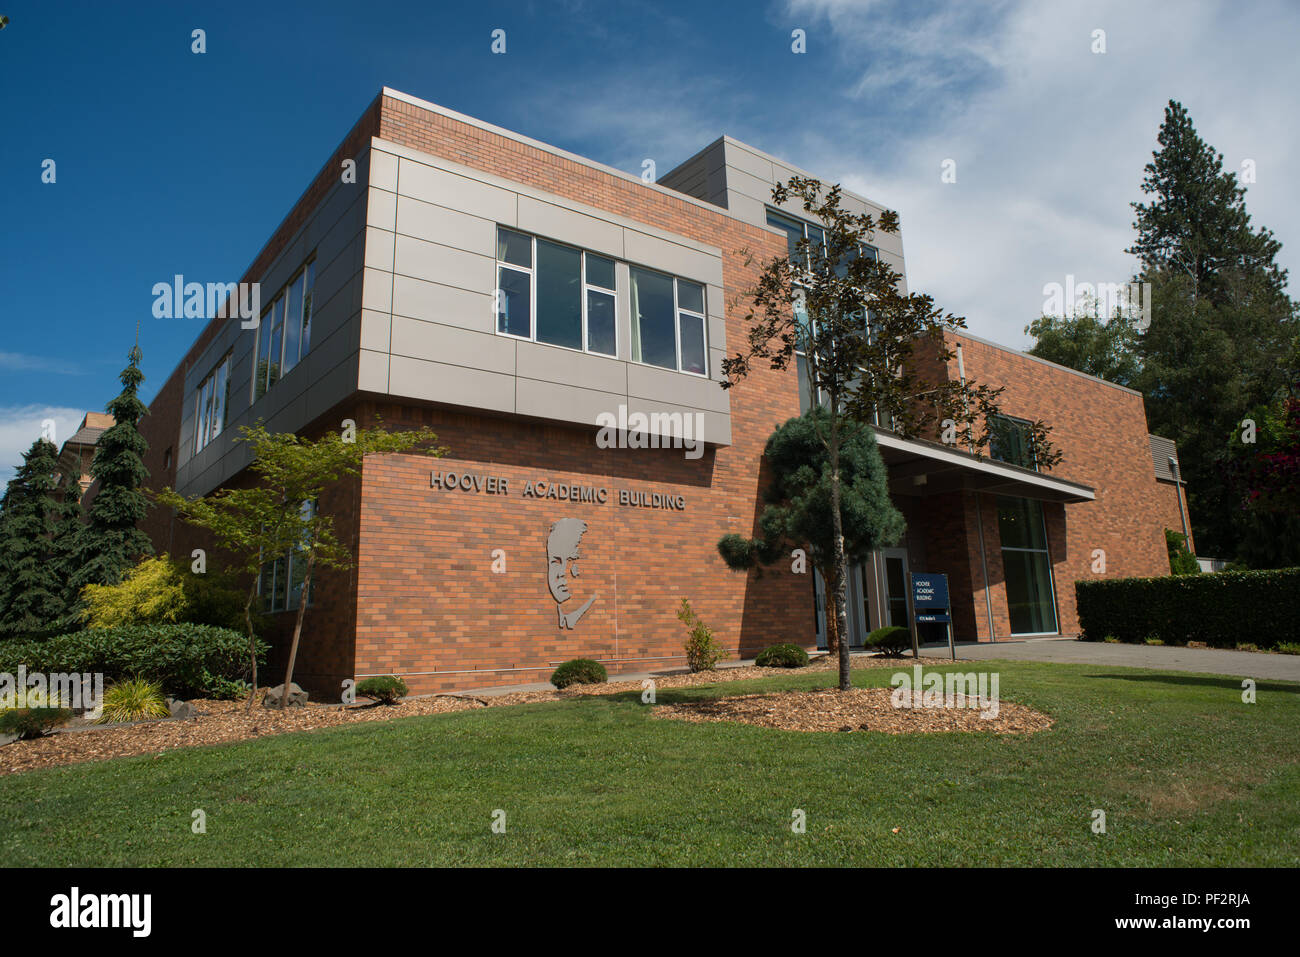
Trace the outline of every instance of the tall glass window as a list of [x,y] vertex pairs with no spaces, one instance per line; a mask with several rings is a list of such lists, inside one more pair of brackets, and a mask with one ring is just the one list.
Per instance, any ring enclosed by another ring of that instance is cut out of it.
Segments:
[[539,239],[536,241],[537,325],[536,341],[576,349],[582,349],[583,288],[580,250]]
[[314,260],[309,262],[274,298],[261,318],[258,334],[256,355],[253,370],[253,387],[252,402],[257,400],[306,357],[310,349],[311,339],[312,299],[315,270]]
[[617,354],[615,265],[613,260],[584,252],[587,320],[587,349],[592,352],[612,356]]
[[674,283],[672,277],[637,267],[631,267],[631,298],[633,330],[632,360],[676,370],[677,362],[674,311]]
[[1038,500],[1000,496],[996,501],[1011,633],[1015,635],[1026,634],[1052,634],[1058,631],[1051,568],[1042,504]]
[[226,423],[230,375],[229,374],[231,355],[228,353],[200,385],[197,391],[195,433],[195,452],[200,451],[223,431]]
[[1028,469],[1038,470],[1031,437],[1031,422],[1002,415],[994,415],[989,420],[990,445],[989,454],[992,459]]

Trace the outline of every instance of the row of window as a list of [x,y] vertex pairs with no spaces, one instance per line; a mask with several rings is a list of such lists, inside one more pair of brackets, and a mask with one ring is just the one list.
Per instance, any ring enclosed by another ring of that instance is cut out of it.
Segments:
[[195,437],[195,452],[200,451],[225,429],[229,398],[231,369],[231,354],[227,353],[212,372],[200,385],[197,391]]
[[[258,576],[258,591],[264,611],[271,612],[291,611],[298,609],[306,568],[306,560],[299,549],[291,549],[273,559],[263,562]],[[315,502],[303,502],[302,509],[305,518],[309,518],[315,513]],[[315,594],[314,581],[308,593],[308,605],[312,605]]]
[[[496,312],[497,332],[506,335],[612,357],[618,355],[617,305],[619,293],[614,259],[498,226]],[[700,375],[708,375],[705,294],[704,285],[631,265],[629,290],[632,319],[630,353],[633,361]]]
[[[789,258],[806,269],[811,269],[813,253],[819,247],[825,247],[825,233],[821,226],[769,209],[766,212],[766,221],[768,226],[778,229],[786,234]],[[848,263],[861,256],[874,260],[878,260],[878,250],[864,244],[847,257],[847,261],[837,264],[835,272],[841,276],[846,275]],[[804,240],[808,241],[801,255],[799,248],[799,243]]]
[[255,358],[252,401],[256,401],[308,354],[311,342],[312,295],[314,284],[315,262],[311,260],[277,295],[262,317],[258,332],[257,349]]

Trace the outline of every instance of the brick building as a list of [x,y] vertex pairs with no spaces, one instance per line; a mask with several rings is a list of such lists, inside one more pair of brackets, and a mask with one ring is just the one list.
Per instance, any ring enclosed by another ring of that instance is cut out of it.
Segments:
[[[254,330],[233,319],[213,319],[158,393],[144,424],[152,485],[197,495],[240,480],[248,460],[233,430],[260,419],[272,430],[319,434],[344,423],[431,426],[450,455],[371,457],[358,480],[337,485],[320,502],[357,558],[351,571],[321,575],[313,591],[296,675],[312,691],[333,696],[344,678],[399,673],[418,692],[542,680],[565,658],[604,660],[612,673],[683,663],[678,601],[686,596],[732,651],[745,657],[778,640],[813,646],[822,630],[821,583],[779,567],[747,575],[728,572],[715,548],[726,532],[752,534],[761,505],[762,449],[774,427],[802,410],[798,371],[757,370],[730,392],[721,389],[721,358],[746,335],[736,298],[757,279],[759,266],[814,226],[770,202],[771,184],[800,171],[726,136],[653,183],[386,88],[382,90],[240,279],[260,283],[262,320]],[[1003,386],[1008,423],[1043,418],[1066,457],[1050,474],[1020,466],[1011,441],[995,460],[877,430],[895,499],[909,521],[906,541],[854,569],[850,591],[852,643],[875,626],[907,618],[907,572],[945,572],[951,580],[956,635],[979,640],[1076,631],[1073,580],[1090,575],[1166,574],[1165,527],[1179,528],[1175,485],[1157,480],[1140,394],[964,334],[952,337],[960,356],[938,372]],[[291,554],[267,563],[262,588],[280,636],[292,626],[298,580]],[[186,554],[203,539],[169,513],[155,508],[146,525],[159,551]],[[607,448],[598,442],[611,418],[660,447],[684,425],[693,428],[685,447]],[[874,253],[905,274],[901,237],[881,235]],[[847,208],[878,213],[882,206],[846,193]]]

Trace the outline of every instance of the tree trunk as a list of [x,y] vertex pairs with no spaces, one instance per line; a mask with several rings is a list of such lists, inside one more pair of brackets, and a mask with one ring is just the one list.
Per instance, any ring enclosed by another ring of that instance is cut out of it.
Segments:
[[246,711],[251,711],[257,692],[258,680],[256,640],[251,618],[251,606],[257,594],[257,580],[255,579],[245,605],[244,614],[249,641],[251,672],[251,686],[250,693],[246,706]]
[[833,593],[837,635],[842,639],[838,641],[839,677],[839,689],[845,692],[851,688],[849,645],[847,640],[841,640],[848,635],[846,598],[847,576],[847,563],[842,523],[839,455],[840,449],[840,426],[838,412],[838,396],[831,395],[831,430],[829,448],[831,471],[831,495],[832,527],[834,543],[833,559],[835,572]]
[[[828,656],[834,657],[838,655],[838,623],[829,602],[825,611],[825,619]],[[834,579],[832,567],[827,567],[823,574],[823,581],[829,586]]]
[[308,552],[306,569],[304,575],[295,626],[289,654],[279,707],[281,711],[287,707],[297,652],[309,593],[314,561],[314,550]]

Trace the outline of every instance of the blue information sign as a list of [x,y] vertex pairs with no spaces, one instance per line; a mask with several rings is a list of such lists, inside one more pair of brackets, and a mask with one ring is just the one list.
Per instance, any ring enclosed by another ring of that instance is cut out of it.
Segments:
[[919,623],[927,623],[931,622],[946,623],[950,621],[947,575],[936,573],[912,574],[912,592],[915,620]]

